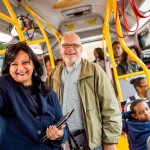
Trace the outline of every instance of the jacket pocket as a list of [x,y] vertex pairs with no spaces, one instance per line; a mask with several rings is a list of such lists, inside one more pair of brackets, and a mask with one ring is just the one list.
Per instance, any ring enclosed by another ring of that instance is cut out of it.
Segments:
[[73,81],[72,89],[69,90],[72,90],[72,99],[76,101],[80,101],[80,97],[77,85],[77,81],[75,81],[74,83]]

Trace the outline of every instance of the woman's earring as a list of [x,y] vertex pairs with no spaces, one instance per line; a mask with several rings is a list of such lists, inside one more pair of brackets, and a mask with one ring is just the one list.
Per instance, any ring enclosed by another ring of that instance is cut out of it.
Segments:
[[38,73],[36,72],[35,71],[34,76],[38,76]]

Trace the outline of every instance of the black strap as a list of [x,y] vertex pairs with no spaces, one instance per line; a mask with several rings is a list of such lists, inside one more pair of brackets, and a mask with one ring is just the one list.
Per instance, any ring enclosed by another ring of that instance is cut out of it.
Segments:
[[[80,146],[79,145],[72,134],[70,132],[68,140],[70,147],[70,149],[74,149],[72,146],[71,142],[71,138],[74,143],[76,148],[75,149],[76,150],[82,150],[84,149]],[[70,143],[69,141],[70,139]]]
[[72,143],[70,138],[69,136],[68,140],[70,148],[70,150],[74,149],[73,148]]
[[130,101],[136,100],[135,96],[131,96],[129,97]]
[[80,134],[85,133],[85,129],[81,129],[79,130],[78,130],[74,132],[70,133],[75,137],[78,136]]

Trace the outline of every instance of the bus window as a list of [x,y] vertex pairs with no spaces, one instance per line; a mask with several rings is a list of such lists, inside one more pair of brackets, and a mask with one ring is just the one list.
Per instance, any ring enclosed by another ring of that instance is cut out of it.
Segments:
[[141,33],[138,34],[138,38],[139,44],[142,50],[148,48],[150,48],[150,30],[149,32],[148,28],[144,29]]

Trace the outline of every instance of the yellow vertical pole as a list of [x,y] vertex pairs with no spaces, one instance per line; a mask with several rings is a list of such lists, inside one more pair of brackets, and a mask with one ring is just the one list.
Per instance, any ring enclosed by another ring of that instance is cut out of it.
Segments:
[[[109,54],[111,58],[112,62],[113,69],[114,73],[115,81],[118,93],[119,98],[120,102],[122,99],[122,95],[120,86],[118,78],[117,70],[116,69],[116,65],[113,52],[112,47],[110,35],[109,30],[109,24],[110,18],[112,11],[112,6],[113,4],[111,3],[115,3],[115,1],[109,0],[107,0],[106,9],[105,17],[103,18],[105,18],[102,32],[103,34],[103,39],[106,39],[106,42],[109,50]],[[127,138],[123,135],[122,134],[119,140],[117,145],[116,143],[116,146],[117,150],[123,150],[121,149],[128,150],[129,150],[128,141],[127,143]]]
[[109,30],[109,25],[110,19],[112,12],[112,5],[114,5],[112,0],[107,0],[106,9],[104,22],[102,31],[103,37],[104,39],[105,37],[106,41],[109,51],[109,54],[111,58],[113,70],[114,72],[115,83],[117,88],[119,100],[121,101],[123,100],[122,95],[120,84],[118,78],[118,76],[116,68],[116,64],[114,58],[114,56],[112,48],[111,40]]
[[8,10],[12,18],[16,23],[15,24],[16,30],[17,30],[20,41],[24,41],[25,39],[25,38],[22,32],[19,24],[16,16],[8,0],[3,0],[3,2]]
[[46,22],[47,27],[52,31],[53,31],[53,33],[55,37],[59,44],[61,44],[60,38],[63,36],[59,33],[55,31],[57,30],[54,30],[50,24]]
[[56,67],[55,66],[54,60],[53,56],[52,51],[49,40],[48,39],[47,35],[41,23],[37,18],[36,21],[36,22],[40,29],[44,37],[47,47],[49,54],[51,62],[52,68]]

